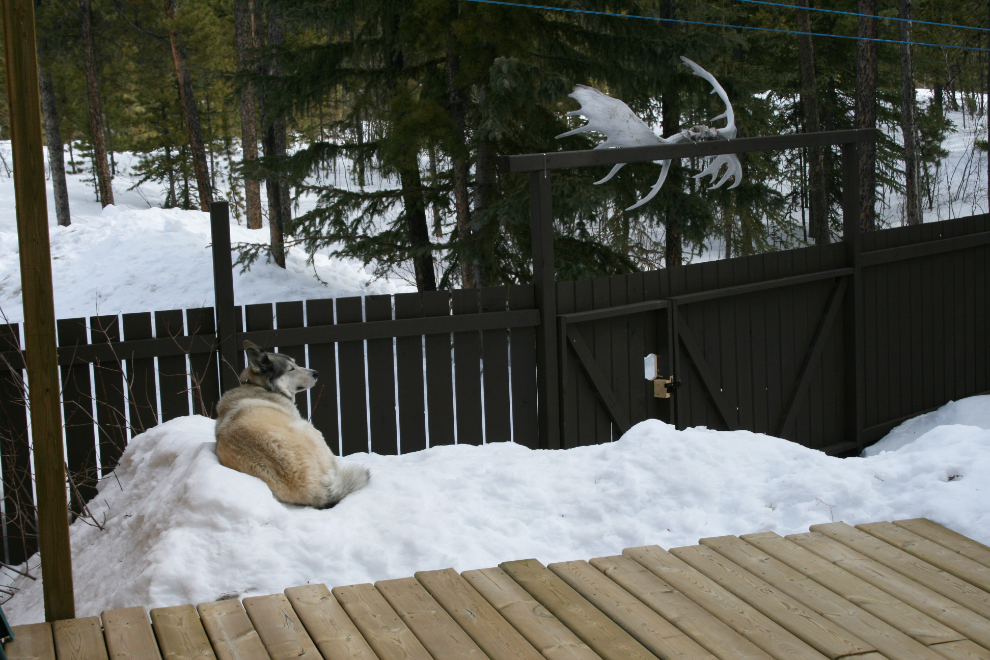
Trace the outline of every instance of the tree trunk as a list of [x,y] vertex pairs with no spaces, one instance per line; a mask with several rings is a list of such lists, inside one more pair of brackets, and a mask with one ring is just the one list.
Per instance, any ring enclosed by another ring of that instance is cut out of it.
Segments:
[[49,155],[49,164],[52,180],[57,221],[60,226],[69,226],[71,222],[64,163],[64,147],[60,132],[60,125],[51,73],[44,65],[39,65],[39,74],[42,112]]
[[114,204],[111,173],[108,164],[106,146],[104,136],[102,110],[98,86],[94,44],[92,34],[91,0],[80,0],[80,24],[84,48],[85,70],[91,129],[93,141],[93,157],[97,176],[100,201],[103,207]]
[[[282,177],[270,177],[266,181],[266,190],[268,198],[270,239],[272,258],[279,267],[285,268],[285,256],[284,239],[285,227],[291,219],[291,206],[287,181]],[[263,143],[266,157],[282,157],[286,155],[286,124],[284,115],[272,115],[268,109],[262,107],[264,132]],[[280,46],[284,42],[281,21],[281,12],[277,9],[268,9],[266,17],[266,25],[267,43],[269,47]],[[281,68],[272,61],[267,71],[268,76],[277,77],[282,75]]]
[[201,211],[208,212],[212,201],[212,194],[206,156],[201,127],[190,76],[186,67],[186,55],[180,32],[176,26],[177,0],[163,0],[166,15],[169,20],[169,37],[184,116],[192,155],[200,202]]
[[[830,242],[830,233],[828,223],[828,208],[823,148],[811,146],[808,150],[809,190],[809,227],[812,240],[817,244],[825,244]],[[798,34],[799,63],[802,85],[801,97],[804,110],[804,127],[806,133],[820,132],[819,105],[814,60],[813,40],[810,34]],[[798,31],[807,33],[811,31],[808,0],[800,0],[799,5],[804,8],[797,11],[797,25]]]
[[[877,38],[877,0],[858,0],[858,12],[863,15],[858,20],[858,31],[856,73],[855,124],[857,129],[876,128],[876,96],[878,72],[877,42],[867,40]],[[875,209],[875,186],[876,146],[875,142],[862,142],[860,146],[859,179],[860,187],[860,227],[862,231],[872,231],[876,226]]]
[[[905,192],[905,218],[908,225],[922,224],[919,194],[919,164],[915,115],[916,102],[911,47],[908,43],[900,43],[902,95],[902,131],[904,144]],[[912,42],[911,4],[911,0],[899,0],[900,28],[900,41],[905,42]]]
[[[468,162],[468,147],[466,143],[466,110],[463,93],[459,86],[460,59],[454,45],[453,24],[459,17],[459,0],[448,0],[448,13],[449,23],[446,37],[447,43],[446,57],[449,95],[449,112],[454,124],[454,145],[451,151],[456,223],[459,240],[465,241],[469,233],[470,217],[468,186],[469,171]],[[463,288],[472,288],[476,286],[474,271],[470,262],[462,257],[461,261],[462,283]]]
[[[257,130],[254,93],[251,83],[245,83],[240,92],[240,104],[243,162],[248,163],[256,160],[258,156],[257,141]],[[251,0],[235,0],[234,5],[235,29],[235,40],[237,55],[238,71],[248,70],[249,62],[248,52],[254,45],[254,41],[251,10]],[[244,179],[247,228],[252,229],[262,229],[262,220],[260,193],[260,181],[253,179]]]

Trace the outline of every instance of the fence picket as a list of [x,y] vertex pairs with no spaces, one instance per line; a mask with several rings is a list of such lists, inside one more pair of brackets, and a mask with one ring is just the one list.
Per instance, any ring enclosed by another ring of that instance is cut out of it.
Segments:
[[[365,370],[365,341],[347,341],[338,343],[338,356],[340,393],[340,408],[342,455],[368,451],[367,404]],[[337,324],[361,323],[363,319],[362,298],[358,297],[337,298]]]
[[[537,411],[536,378],[535,368],[536,360],[536,336],[535,329],[531,327],[519,327],[510,329],[510,366],[513,441],[535,450],[539,445]],[[509,287],[508,298],[509,310],[531,309],[535,307],[534,289],[532,285],[513,285]]]
[[[420,335],[396,338],[397,354],[397,371],[399,402],[400,451],[404,454],[409,453],[426,448],[426,429],[424,408],[423,339]],[[397,320],[423,317],[423,306],[422,295],[418,293],[407,293],[395,295],[395,314]]]
[[[178,356],[162,356],[158,358],[158,381],[162,420],[167,421],[189,414],[188,373],[185,355]],[[184,334],[182,310],[155,311],[155,334],[157,338],[182,338]]]
[[[118,357],[125,359],[129,421],[132,438],[158,423],[158,410],[153,358],[132,358],[126,354]],[[134,341],[152,338],[151,314],[147,312],[122,314],[122,322],[125,341]]]
[[[338,414],[336,343],[319,343],[308,345],[309,367],[317,370],[321,374],[311,393],[311,401],[312,407],[311,420],[313,424],[323,435],[324,439],[335,454],[340,453]],[[306,305],[307,326],[311,327],[328,326],[334,325],[333,299],[307,300]]]
[[[116,466],[127,443],[127,434],[125,410],[126,402],[122,363],[118,360],[96,362],[93,366],[94,386],[96,401],[96,417],[98,424],[101,476],[109,474]],[[90,331],[93,344],[106,344],[120,341],[119,318],[115,315],[95,316],[90,318]]]
[[[462,444],[482,445],[482,416],[480,370],[480,333],[476,331],[454,333],[454,366],[455,382],[457,442]],[[478,289],[462,289],[452,292],[452,309],[454,314],[477,314],[479,309]]]
[[[90,364],[61,365],[62,392],[67,473],[73,486],[70,490],[72,510],[77,513],[81,512],[84,504],[97,494],[95,487],[99,474],[96,458],[96,439],[94,431],[93,401],[91,387]],[[59,348],[73,349],[88,344],[85,318],[61,319],[56,322]]]
[[[28,411],[24,395],[23,371],[19,368],[7,369],[10,363],[6,361],[0,369],[0,424],[2,428],[0,435],[0,456],[2,460],[5,564],[17,566],[38,550],[34,499],[31,476],[30,451],[28,432]],[[0,351],[20,352],[19,324],[5,324],[0,326]]]
[[[484,396],[485,432],[486,442],[496,442],[509,441],[511,437],[511,429],[509,393],[508,332],[505,328],[482,331],[482,353]],[[506,312],[506,287],[499,286],[482,288],[479,292],[482,312]]]
[[[429,412],[429,446],[450,445],[455,443],[453,400],[452,363],[452,339],[450,333],[425,335],[425,356],[427,408]],[[450,302],[450,293],[446,291],[435,291],[422,293],[423,314],[427,317],[449,317],[451,313]]]
[[[216,409],[220,396],[220,387],[217,351],[206,354],[193,354],[189,356],[191,372],[190,377],[190,384],[193,389],[193,414],[199,414],[208,417],[215,417]],[[216,324],[213,308],[191,308],[186,311],[188,330],[189,335],[216,335]]]
[[[286,328],[304,328],[303,302],[295,302],[281,302],[275,304],[275,314],[276,324],[279,329]],[[295,360],[298,365],[306,367],[306,346],[279,346],[278,351],[285,354]],[[295,402],[302,418],[308,419],[310,415],[308,400],[308,393],[304,391],[297,394],[295,398]]]
[[[371,445],[372,451],[379,454],[390,455],[396,454],[398,450],[393,342],[393,338],[367,339],[367,363]],[[376,295],[365,297],[365,314],[368,321],[392,320],[392,297],[388,295]]]

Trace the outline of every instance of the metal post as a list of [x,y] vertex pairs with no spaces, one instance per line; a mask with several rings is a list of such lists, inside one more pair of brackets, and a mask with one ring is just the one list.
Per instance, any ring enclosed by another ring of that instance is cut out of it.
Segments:
[[865,422],[865,387],[863,329],[864,304],[860,257],[862,240],[860,220],[859,161],[861,147],[859,142],[842,144],[843,192],[842,202],[843,218],[843,240],[846,246],[847,264],[855,269],[852,278],[852,295],[847,295],[844,302],[845,381],[844,385],[846,399],[845,434],[848,439],[857,443],[859,450],[863,449],[861,435]]
[[237,359],[239,348],[236,344],[236,334],[237,330],[233,286],[229,215],[229,204],[225,202],[213,202],[210,206],[210,210],[215,298],[215,310],[221,385],[221,391],[225,392],[238,386]]
[[536,348],[539,421],[541,448],[560,449],[560,399],[558,377],[558,361],[556,327],[556,302],[552,204],[551,197],[551,178],[548,170],[530,173],[530,200],[533,270],[536,304],[541,316],[537,331],[537,344]]
[[2,15],[13,161],[25,335],[26,365],[30,389],[30,410],[36,481],[39,543],[44,576],[43,587],[46,622],[75,617],[59,386],[50,248],[41,126],[40,99],[33,4],[32,0],[3,0],[0,4]]

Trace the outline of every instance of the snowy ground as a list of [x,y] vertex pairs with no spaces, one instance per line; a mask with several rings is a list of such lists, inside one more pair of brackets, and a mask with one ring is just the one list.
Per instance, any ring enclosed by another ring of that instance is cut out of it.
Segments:
[[[842,520],[851,524],[925,516],[984,543],[990,543],[990,395],[954,403],[890,434],[896,449],[865,458],[835,458],[776,438],[745,432],[717,432],[701,428],[678,431],[658,421],[642,422],[613,444],[558,451],[533,451],[510,443],[438,447],[404,456],[353,455],[347,459],[370,467],[372,484],[327,511],[280,504],[262,481],[218,465],[211,419],[183,417],[154,428],[131,442],[114,477],[105,479],[91,509],[105,531],[78,520],[70,527],[77,616],[97,615],[103,609],[140,605],[155,607],[280,592],[288,586],[320,582],[335,586],[409,576],[416,571],[452,567],[460,571],[497,565],[501,561],[534,557],[545,563],[619,553],[625,547],[656,543],[668,548],[695,544],[701,537],[769,531],[785,534],[806,531],[811,524]],[[41,582],[7,575],[18,592],[3,608],[14,625],[44,620]],[[29,560],[31,574],[39,578],[38,557]]]

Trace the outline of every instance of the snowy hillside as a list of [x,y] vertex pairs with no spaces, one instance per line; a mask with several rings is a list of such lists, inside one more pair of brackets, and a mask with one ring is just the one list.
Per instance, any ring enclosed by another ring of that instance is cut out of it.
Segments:
[[[716,432],[701,428],[678,431],[658,421],[642,422],[613,444],[560,451],[534,451],[510,443],[438,447],[404,456],[353,455],[345,459],[371,468],[371,484],[325,511],[280,504],[262,481],[218,465],[211,420],[201,417],[180,418],[154,428],[131,442],[114,477],[105,479],[91,509],[106,531],[77,520],[71,528],[77,616],[98,615],[101,610],[136,605],[155,607],[280,592],[287,587],[319,581],[334,586],[411,576],[415,571],[451,567],[462,570],[494,566],[503,561],[534,557],[545,563],[614,554],[626,547],[649,544],[671,547],[695,544],[702,537],[770,530],[782,534],[806,531],[809,525],[843,519],[850,524],[925,516],[985,543],[990,543],[990,427],[987,417],[990,395],[943,408],[936,425],[906,446],[868,458],[834,458],[777,438],[743,432]],[[41,582],[19,577],[11,583],[19,592],[3,609],[14,624],[44,620]],[[40,574],[37,555],[29,561],[32,576]]]

